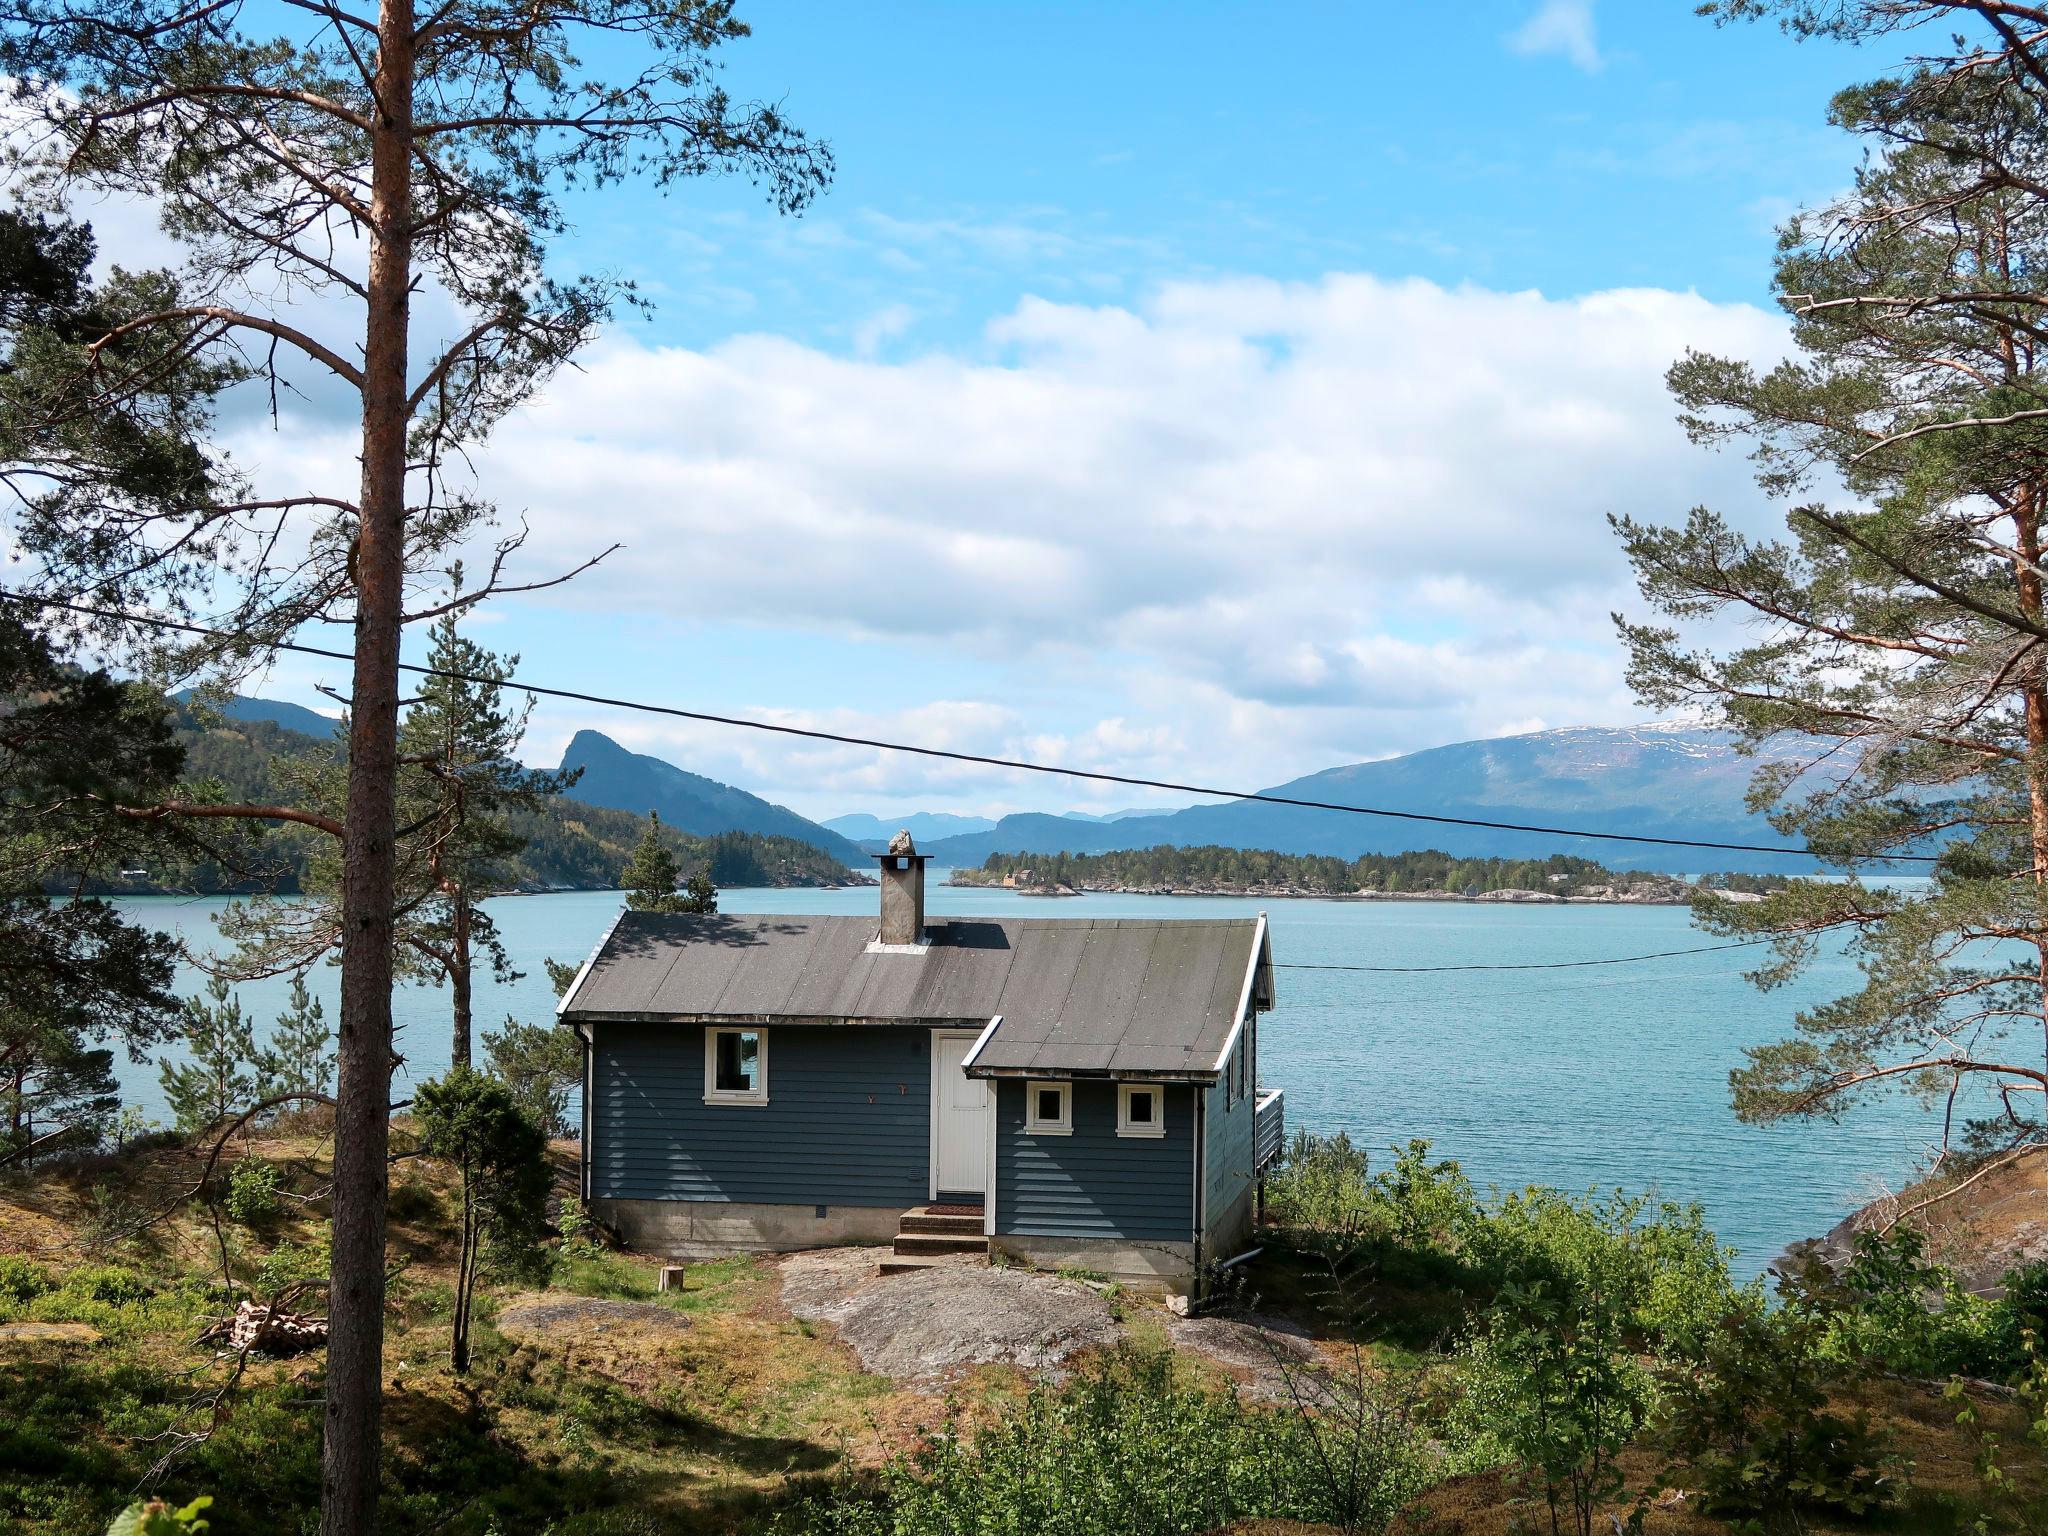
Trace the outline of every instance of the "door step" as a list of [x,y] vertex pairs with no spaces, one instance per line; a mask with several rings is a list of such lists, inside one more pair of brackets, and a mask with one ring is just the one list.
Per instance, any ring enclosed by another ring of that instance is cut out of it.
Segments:
[[[899,1220],[899,1229],[891,1247],[896,1260],[934,1260],[948,1256],[986,1254],[987,1246],[982,1213],[963,1211],[959,1206],[935,1208],[929,1206],[910,1209]],[[885,1261],[879,1273],[900,1272]],[[922,1264],[907,1264],[901,1268],[926,1267]]]
[[928,1206],[907,1211],[899,1220],[899,1234],[905,1234],[981,1237],[984,1232],[984,1219],[981,1212],[964,1213],[957,1210],[935,1212]]

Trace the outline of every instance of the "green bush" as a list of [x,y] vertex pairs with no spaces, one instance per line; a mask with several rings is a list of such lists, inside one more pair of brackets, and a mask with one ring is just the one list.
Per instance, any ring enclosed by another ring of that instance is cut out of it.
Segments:
[[587,1259],[599,1257],[605,1251],[601,1230],[589,1214],[585,1203],[577,1197],[569,1196],[562,1199],[556,1224],[559,1254],[566,1259]]
[[1792,1306],[1769,1309],[1754,1294],[1745,1294],[1705,1333],[1691,1358],[1668,1360],[1659,1373],[1659,1397],[1652,1439],[1686,1487],[1697,1489],[1703,1510],[1717,1515],[1756,1516],[1781,1524],[1809,1511],[1861,1516],[1895,1498],[1899,1484],[1885,1438],[1872,1430],[1865,1414],[1846,1417],[1831,1410],[1830,1395],[1842,1385],[1847,1371],[1821,1353],[1827,1323],[1808,1310]]
[[1464,1362],[1464,1396],[1457,1415],[1469,1436],[1471,1462],[1505,1465],[1518,1502],[1542,1505],[1553,1533],[1568,1530],[1591,1536],[1599,1511],[1618,1497],[1624,1486],[1617,1460],[1642,1425],[1653,1394],[1649,1375],[1628,1346],[1631,1309],[1624,1277],[1595,1265],[1581,1276],[1508,1284],[1487,1315],[1485,1330],[1470,1343]]
[[328,1229],[322,1226],[311,1242],[301,1245],[288,1240],[281,1241],[258,1261],[254,1285],[259,1295],[267,1297],[277,1294],[293,1283],[324,1278],[328,1274],[331,1262],[331,1237]]
[[790,1536],[924,1536],[933,1532],[974,1532],[978,1536],[1181,1536],[1259,1517],[1342,1523],[1348,1530],[1381,1531],[1429,1482],[1428,1454],[1421,1434],[1390,1437],[1379,1446],[1350,1510],[1332,1509],[1329,1485],[1310,1474],[1315,1449],[1305,1436],[1303,1416],[1248,1408],[1231,1392],[1207,1392],[1179,1375],[1170,1355],[1125,1349],[1060,1386],[1040,1384],[1005,1418],[968,1439],[949,1426],[938,1430],[919,1453],[891,1461],[874,1487],[847,1484],[785,1512],[775,1529]]
[[73,1297],[117,1306],[147,1300],[155,1294],[155,1290],[144,1278],[129,1270],[114,1266],[94,1266],[77,1269],[64,1276],[56,1289]]
[[208,1529],[210,1523],[202,1514],[214,1502],[210,1496],[201,1496],[182,1507],[175,1507],[161,1500],[134,1503],[116,1517],[108,1528],[106,1536],[188,1536]]
[[0,1253],[0,1303],[22,1304],[34,1299],[52,1288],[50,1280],[41,1269],[18,1255]]
[[1735,1290],[1728,1268],[1729,1252],[1718,1243],[1698,1207],[1622,1195],[1571,1197],[1550,1189],[1530,1188],[1505,1197],[1491,1212],[1467,1225],[1464,1241],[1466,1262],[1485,1287],[1498,1295],[1512,1288],[1541,1287],[1554,1296],[1579,1297],[1595,1286],[1624,1344],[1643,1353],[1700,1336],[1725,1309]]
[[2009,1306],[1969,1294],[1953,1271],[1924,1258],[1925,1239],[1918,1231],[1901,1226],[1888,1233],[1859,1233],[1849,1263],[1838,1273],[1815,1261],[1792,1270],[1781,1287],[1789,1304],[1812,1312],[1826,1321],[1820,1352],[1829,1360],[1926,1379],[1957,1375],[2008,1378],[2022,1367],[2023,1316],[2034,1281],[2023,1277],[2021,1296]]
[[274,1219],[280,1208],[279,1194],[284,1182],[284,1173],[275,1164],[260,1158],[247,1158],[237,1163],[230,1174],[228,1192],[222,1206],[230,1218],[246,1226],[260,1226]]

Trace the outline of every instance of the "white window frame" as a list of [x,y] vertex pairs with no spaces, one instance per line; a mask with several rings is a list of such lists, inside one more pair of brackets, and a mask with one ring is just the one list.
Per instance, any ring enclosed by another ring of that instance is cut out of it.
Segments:
[[[708,1104],[755,1106],[769,1103],[768,1083],[769,1031],[765,1026],[708,1026],[705,1031],[705,1055],[704,1102]],[[757,1035],[756,1086],[752,1091],[720,1090],[717,1086],[717,1061],[718,1039],[721,1035],[743,1035],[749,1033]]]
[[[1070,1136],[1073,1132],[1073,1095],[1071,1082],[1059,1080],[1026,1080],[1025,1129],[1028,1134]],[[1039,1114],[1039,1095],[1045,1091],[1055,1091],[1059,1094],[1061,1113],[1056,1120],[1043,1120]]]
[[[1166,1133],[1164,1111],[1164,1085],[1149,1083],[1120,1083],[1118,1087],[1118,1105],[1117,1136],[1156,1139],[1163,1138]],[[1133,1094],[1139,1092],[1149,1093],[1152,1097],[1154,1114],[1151,1123],[1133,1122],[1130,1117],[1130,1104]]]

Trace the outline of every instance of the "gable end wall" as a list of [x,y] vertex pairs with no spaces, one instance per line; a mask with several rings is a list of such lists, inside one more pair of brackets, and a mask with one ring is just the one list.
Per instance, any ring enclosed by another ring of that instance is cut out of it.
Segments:
[[1024,1129],[1026,1083],[1015,1079],[997,1080],[995,1233],[999,1236],[1101,1238],[1188,1244],[1194,1235],[1194,1092],[1188,1085],[1164,1086],[1165,1135],[1159,1139],[1117,1136],[1117,1087],[1112,1081],[1074,1082],[1071,1136],[1034,1135]]

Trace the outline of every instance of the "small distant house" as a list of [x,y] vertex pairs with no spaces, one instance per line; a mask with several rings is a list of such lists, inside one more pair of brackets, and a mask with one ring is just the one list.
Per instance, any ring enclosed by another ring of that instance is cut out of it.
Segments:
[[901,833],[880,860],[879,916],[620,915],[564,997],[558,1016],[585,1044],[582,1187],[594,1213],[641,1250],[677,1257],[889,1241],[904,1255],[984,1246],[1034,1266],[1081,1266],[1134,1282],[1180,1289],[1248,1243],[1259,1175],[1281,1146],[1281,1094],[1259,1088],[1259,1018],[1275,1001],[1267,920],[925,918],[925,859]]

